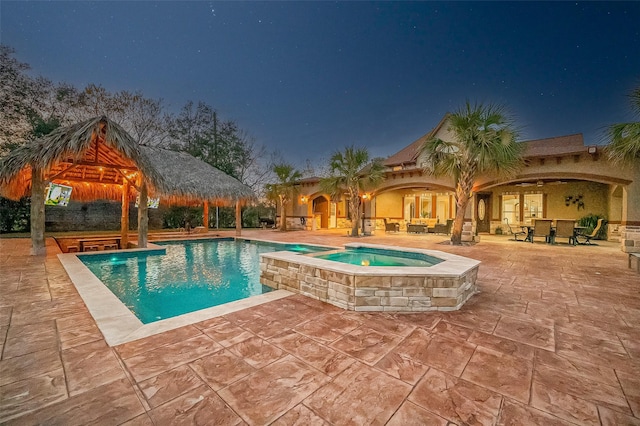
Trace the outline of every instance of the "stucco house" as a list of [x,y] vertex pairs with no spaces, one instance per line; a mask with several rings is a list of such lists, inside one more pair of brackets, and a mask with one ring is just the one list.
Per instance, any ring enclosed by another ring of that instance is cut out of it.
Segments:
[[[505,229],[506,223],[529,224],[537,218],[564,219],[578,219],[589,214],[603,215],[608,223],[608,239],[621,240],[623,251],[640,251],[640,164],[622,166],[612,164],[604,154],[602,145],[585,144],[582,134],[569,135],[521,142],[526,145],[525,165],[515,177],[505,182],[481,177],[473,191],[473,201],[465,214],[473,226],[474,234],[495,233],[497,228]],[[422,223],[431,228],[436,223],[444,224],[455,216],[454,184],[451,178],[436,178],[423,172],[423,160],[419,153],[423,142],[433,136],[446,140],[451,138],[446,115],[433,130],[384,160],[386,180],[371,193],[361,194],[364,207],[363,227],[365,232],[385,232],[385,221],[399,223],[400,232],[406,231],[410,223]],[[288,226],[293,229],[351,228],[346,199],[333,200],[319,189],[319,178],[307,178],[299,181],[298,194],[287,213]]]

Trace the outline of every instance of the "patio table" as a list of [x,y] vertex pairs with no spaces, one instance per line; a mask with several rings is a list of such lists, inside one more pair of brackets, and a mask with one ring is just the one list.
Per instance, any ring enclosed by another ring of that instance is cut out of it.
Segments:
[[80,252],[84,252],[87,245],[93,243],[102,243],[115,242],[119,249],[121,241],[121,236],[115,236],[113,237],[102,237],[84,238],[78,240]]

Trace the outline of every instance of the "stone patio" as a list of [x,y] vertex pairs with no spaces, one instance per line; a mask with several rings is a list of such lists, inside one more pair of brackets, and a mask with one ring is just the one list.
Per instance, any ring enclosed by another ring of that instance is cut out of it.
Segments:
[[[310,425],[332,424],[443,425],[451,424],[514,425],[640,425],[640,281],[618,243],[598,242],[599,246],[546,245],[509,241],[507,236],[484,236],[478,245],[456,247],[443,244],[446,236],[397,234],[366,237],[363,242],[441,250],[482,261],[477,280],[480,291],[460,311],[405,314],[351,312],[298,295],[287,297],[109,348],[58,259],[55,243],[48,239],[47,258],[30,257],[28,239],[0,239],[0,424],[116,424],[139,425],[191,424]],[[337,245],[355,241],[337,232],[243,231],[243,237]]]

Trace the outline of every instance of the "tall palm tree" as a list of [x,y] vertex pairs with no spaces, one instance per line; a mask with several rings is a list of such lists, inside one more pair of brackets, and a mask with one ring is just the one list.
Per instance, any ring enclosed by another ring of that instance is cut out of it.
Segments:
[[281,218],[280,231],[287,231],[287,224],[286,211],[288,203],[294,198],[296,191],[295,185],[302,176],[302,174],[291,165],[284,163],[274,165],[272,170],[276,175],[279,181],[274,184],[267,184],[266,187],[268,197],[279,201],[281,208]]
[[[607,138],[611,142],[606,148],[610,160],[616,163],[631,163],[640,159],[640,122],[636,121],[611,125],[607,132]],[[629,96],[631,100],[632,111],[640,120],[640,86],[632,91]]]
[[512,119],[507,116],[502,107],[491,105],[485,106],[478,104],[472,105],[467,101],[465,106],[448,116],[449,130],[453,135],[452,140],[447,141],[434,137],[426,140],[421,149],[421,153],[425,158],[425,171],[435,176],[453,176],[455,184],[456,214],[452,229],[451,244],[460,245],[466,208],[471,198],[474,185],[479,176],[490,174],[510,176],[515,173],[522,164],[521,158],[523,145],[516,143],[517,132]]
[[364,148],[356,148],[352,146],[345,148],[344,152],[335,152],[329,161],[330,176],[320,180],[320,188],[334,199],[338,199],[345,191],[349,199],[349,210],[352,223],[351,236],[358,236],[359,232],[360,204],[360,196],[361,192],[374,189],[384,178],[384,168],[379,159],[370,160],[368,151]]

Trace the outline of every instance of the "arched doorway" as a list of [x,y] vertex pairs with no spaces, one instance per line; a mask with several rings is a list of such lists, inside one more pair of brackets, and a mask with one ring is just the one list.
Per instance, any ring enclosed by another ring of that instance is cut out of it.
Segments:
[[317,223],[321,229],[327,229],[329,222],[329,201],[323,196],[319,196],[314,199],[312,204],[313,208],[313,213],[314,217],[320,219],[315,219]]

